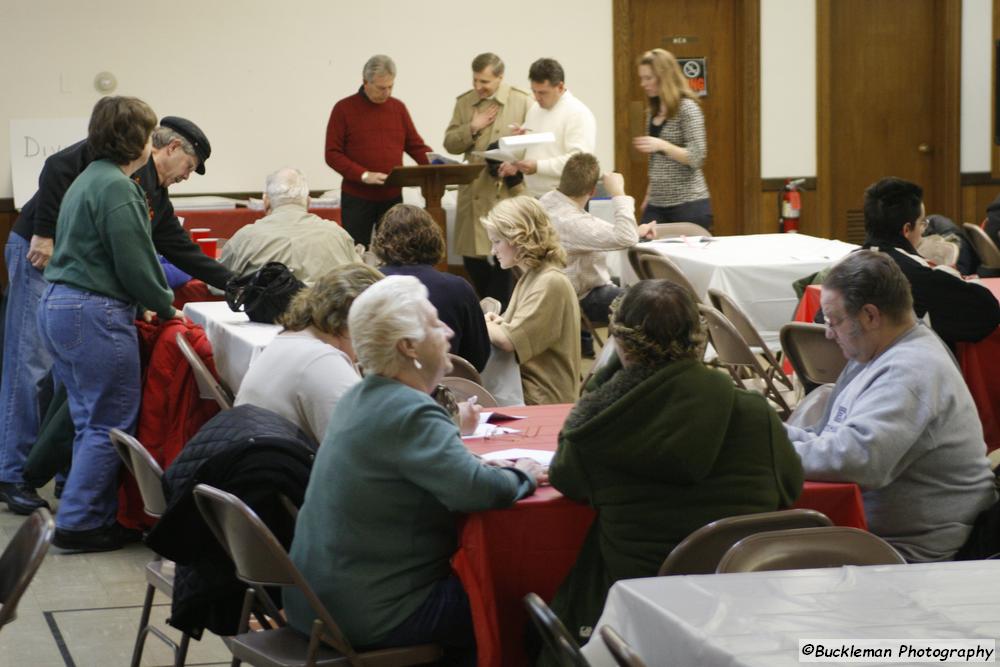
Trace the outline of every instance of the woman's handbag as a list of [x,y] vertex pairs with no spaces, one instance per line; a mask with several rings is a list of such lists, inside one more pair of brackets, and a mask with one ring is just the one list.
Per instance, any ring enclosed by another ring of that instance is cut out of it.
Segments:
[[273,324],[277,318],[284,313],[296,293],[305,287],[304,283],[298,280],[287,266],[279,262],[269,262],[255,272],[229,280],[225,288],[226,302],[234,312],[245,312],[251,321],[262,323]]

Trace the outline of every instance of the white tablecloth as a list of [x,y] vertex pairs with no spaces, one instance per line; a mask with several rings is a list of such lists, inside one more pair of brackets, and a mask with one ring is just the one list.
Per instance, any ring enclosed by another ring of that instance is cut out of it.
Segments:
[[[781,326],[792,320],[797,303],[793,282],[827,267],[858,247],[841,241],[822,239],[801,234],[761,234],[743,236],[713,237],[707,242],[668,240],[649,242],[643,247],[654,249],[673,260],[682,270],[703,299],[707,299],[707,289],[715,288],[729,295],[748,315],[770,348],[780,349],[779,334]],[[624,284],[632,284],[637,278],[628,263],[622,268]]]
[[[183,313],[190,319],[203,327],[212,346],[215,364],[220,377],[233,393],[237,393],[250,364],[281,330],[281,326],[250,322],[245,314],[231,311],[225,302],[190,302],[185,305]],[[502,406],[518,406],[524,404],[519,368],[514,354],[505,352],[494,347],[489,361],[482,374],[484,385]]]
[[250,322],[244,313],[233,312],[223,300],[215,302],[188,302],[182,311],[190,319],[204,328],[208,339],[212,346],[216,368],[222,381],[236,395],[251,362],[281,330],[281,326]]
[[[718,575],[680,576],[620,581],[612,587],[599,625],[608,624],[618,631],[648,665],[675,665],[679,667],[775,667],[799,665],[799,639],[943,639],[1000,637],[1000,599],[991,583],[1000,575],[999,561],[966,561],[930,564],[856,567]],[[592,638],[583,650],[594,667],[615,665],[596,629]]]

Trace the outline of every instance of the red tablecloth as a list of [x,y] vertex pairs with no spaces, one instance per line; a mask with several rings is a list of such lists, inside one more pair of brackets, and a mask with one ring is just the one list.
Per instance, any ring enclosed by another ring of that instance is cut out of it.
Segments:
[[[523,646],[524,629],[528,620],[521,601],[525,594],[533,592],[550,601],[575,561],[579,549],[595,515],[590,507],[568,500],[551,487],[543,487],[533,496],[516,503],[513,508],[475,513],[464,518],[461,524],[459,546],[452,563],[469,596],[475,629],[480,667],[496,667],[527,664]],[[525,448],[555,451],[559,432],[572,405],[551,405],[502,409],[510,414],[525,415],[529,418],[510,424],[523,432],[487,440],[467,441],[469,449],[479,454],[510,448]],[[856,485],[807,482],[796,506],[820,510],[838,525],[867,528],[860,491]]]
[[[212,236],[227,239],[232,237],[238,229],[259,219],[265,215],[265,211],[240,207],[238,208],[207,210],[182,210],[176,211],[177,216],[184,219],[183,227],[188,230],[195,228],[206,228],[211,230]],[[341,208],[310,208],[309,212],[326,219],[341,223]]]
[[[975,403],[983,426],[984,437],[989,452],[1000,447],[1000,327],[989,336],[977,343],[958,343],[957,348],[957,355],[961,371]],[[820,306],[820,285],[810,285],[806,289],[805,293],[795,313],[795,321],[811,322]],[[1000,278],[986,278],[981,281],[1000,301]]]
[[[977,407],[983,427],[985,440],[989,451],[1000,448],[1000,327],[989,336],[977,343],[959,343],[957,347],[957,355],[962,372]],[[1000,302],[1000,278],[982,278],[982,284],[990,289]]]

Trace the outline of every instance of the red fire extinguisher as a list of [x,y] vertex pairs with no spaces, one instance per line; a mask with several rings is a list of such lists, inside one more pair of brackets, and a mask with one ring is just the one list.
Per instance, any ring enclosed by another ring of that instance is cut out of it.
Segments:
[[778,201],[779,217],[779,232],[784,233],[798,233],[799,222],[801,211],[801,187],[805,181],[803,177],[798,179],[787,179],[783,188],[779,193]]

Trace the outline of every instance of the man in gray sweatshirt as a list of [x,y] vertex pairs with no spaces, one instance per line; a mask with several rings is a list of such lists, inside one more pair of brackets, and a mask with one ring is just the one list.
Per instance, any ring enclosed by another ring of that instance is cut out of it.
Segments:
[[827,321],[827,337],[836,341],[849,361],[836,384],[821,421],[806,429],[785,425],[791,442],[801,457],[807,480],[855,482],[861,487],[869,529],[892,544],[910,562],[950,560],[967,539],[977,515],[995,502],[994,477],[988,464],[982,428],[975,406],[952,355],[934,332],[916,321],[909,282],[894,261],[883,253],[865,250],[850,255],[833,268],[823,284],[821,302]]

